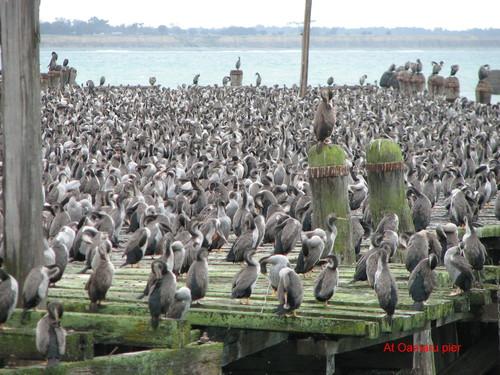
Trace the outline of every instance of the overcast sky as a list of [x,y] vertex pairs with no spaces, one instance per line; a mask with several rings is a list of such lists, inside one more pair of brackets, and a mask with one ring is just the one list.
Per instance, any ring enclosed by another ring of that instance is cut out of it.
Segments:
[[[264,25],[285,26],[295,22],[303,22],[303,17],[305,0],[158,0],[41,0],[40,19],[44,21],[52,21],[59,18],[87,20],[94,16],[107,20],[114,25],[120,24],[143,23],[148,26],[175,25],[185,28],[190,27],[204,27],[247,26]],[[340,27],[370,27],[374,26],[397,27],[416,27],[433,28],[440,27],[452,30],[460,30],[472,28],[500,28],[500,0],[469,1],[433,0],[406,1],[398,0],[313,0],[312,12],[313,26]]]

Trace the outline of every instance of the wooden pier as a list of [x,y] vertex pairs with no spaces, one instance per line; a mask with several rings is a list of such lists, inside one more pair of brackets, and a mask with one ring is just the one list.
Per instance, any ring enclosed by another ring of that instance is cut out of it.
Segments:
[[[373,291],[365,282],[351,283],[354,266],[340,266],[340,286],[327,307],[313,298],[313,283],[320,269],[315,269],[312,275],[304,278],[305,299],[296,317],[278,317],[274,312],[278,301],[273,297],[266,277],[260,275],[249,305],[243,305],[230,297],[232,279],[241,266],[224,261],[229,245],[209,256],[210,281],[207,296],[190,310],[186,322],[162,321],[157,331],[150,329],[147,300],[136,299],[143,292],[150,269],[150,258],[142,259],[139,268],[120,268],[122,248],[113,251],[113,261],[117,268],[114,280],[106,301],[97,314],[88,313],[89,303],[84,287],[89,275],[77,273],[84,267],[82,262],[69,263],[62,281],[49,291],[49,300],[59,299],[65,306],[63,325],[75,335],[81,333],[85,339],[68,353],[68,360],[80,360],[63,365],[64,373],[70,373],[78,368],[86,368],[93,363],[87,360],[94,357],[97,362],[90,373],[101,374],[101,365],[106,367],[110,373],[118,373],[124,367],[114,357],[125,355],[132,365],[164,357],[164,368],[169,368],[169,358],[177,355],[188,356],[195,349],[201,358],[219,364],[209,374],[218,374],[222,365],[225,373],[238,373],[239,362],[251,357],[283,348],[305,358],[312,355],[322,358],[315,368],[330,373],[343,362],[342,357],[352,352],[399,340],[411,345],[413,334],[430,330],[438,332],[465,324],[497,323],[496,298],[500,276],[500,266],[486,265],[483,289],[474,288],[462,296],[449,296],[452,289],[447,272],[442,266],[437,268],[438,286],[421,312],[415,310],[407,289],[408,273],[403,264],[393,263],[389,265],[398,285],[399,301],[392,323],[388,323]],[[490,241],[490,254],[500,251],[499,228],[490,209],[484,209],[480,221],[484,226],[480,229],[485,241]],[[32,312],[29,326],[20,326],[20,313],[16,312],[7,326],[13,329],[11,335],[0,335],[0,347],[5,347],[15,335],[31,335],[42,312]],[[447,221],[443,205],[437,205],[433,211],[432,226]],[[219,341],[223,344],[193,344],[205,330],[211,341]],[[256,260],[272,252],[272,245],[258,248]],[[280,360],[271,357],[266,371],[280,365]],[[28,357],[22,353],[33,353],[33,347],[19,349],[18,358]],[[456,331],[451,338],[443,344],[459,344]],[[293,265],[298,254],[299,246],[289,256]],[[5,350],[0,350],[0,358],[9,361]],[[411,368],[412,364],[408,353],[398,353],[409,358],[406,367]],[[247,364],[248,370],[265,371]],[[184,285],[185,278],[178,279],[178,285]],[[27,369],[14,373],[32,373]],[[8,370],[0,370],[0,374],[12,372]]]

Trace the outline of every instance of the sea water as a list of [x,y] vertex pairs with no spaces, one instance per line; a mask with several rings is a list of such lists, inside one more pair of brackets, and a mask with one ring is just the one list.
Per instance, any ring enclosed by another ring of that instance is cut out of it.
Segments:
[[[68,58],[70,65],[78,69],[77,82],[81,84],[90,79],[97,85],[101,76],[105,76],[107,85],[135,84],[147,85],[149,77],[156,76],[157,84],[174,88],[182,84],[191,84],[195,74],[200,74],[199,85],[221,85],[223,78],[234,68],[236,60],[240,56],[244,85],[255,84],[255,72],[261,73],[263,85],[291,85],[300,83],[301,49],[229,49],[209,48],[155,49],[53,48],[46,46],[40,49],[40,57],[41,71],[46,71],[51,52],[55,49],[59,57],[58,63],[62,64],[64,58]],[[312,49],[310,53],[308,82],[312,85],[325,85],[328,77],[333,76],[336,85],[357,84],[364,73],[368,76],[366,82],[373,84],[391,64],[402,65],[407,61],[415,61],[419,57],[423,64],[423,74],[427,77],[432,71],[431,61],[445,61],[441,74],[445,77],[449,75],[451,65],[458,64],[460,69],[457,75],[461,85],[461,95],[474,100],[479,67],[484,64],[489,64],[492,69],[500,69],[500,49],[493,48],[477,49]],[[493,96],[493,102],[500,101],[500,96]]]

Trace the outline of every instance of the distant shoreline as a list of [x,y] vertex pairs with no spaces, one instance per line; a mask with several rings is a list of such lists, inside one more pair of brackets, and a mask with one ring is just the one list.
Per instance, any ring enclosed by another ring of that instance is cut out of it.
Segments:
[[[157,35],[66,35],[43,34],[41,38],[41,47],[51,47],[134,48],[271,48],[294,49],[301,48],[301,39],[300,35],[295,36],[283,35],[219,36],[210,35],[189,37],[185,36]],[[475,36],[431,35],[414,36],[370,35],[340,35],[336,36],[311,36],[311,48],[413,48],[417,49],[428,48],[500,48],[500,39],[490,38],[480,38]]]

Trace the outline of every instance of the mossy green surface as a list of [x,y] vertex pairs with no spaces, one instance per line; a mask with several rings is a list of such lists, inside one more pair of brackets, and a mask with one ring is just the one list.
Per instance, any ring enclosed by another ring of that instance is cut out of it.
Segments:
[[[175,348],[180,347],[189,342],[190,328],[189,324],[184,322],[172,321],[162,321],[158,329],[153,330],[150,325],[150,319],[149,314],[143,317],[127,315],[114,315],[65,312],[62,320],[62,324],[67,330],[72,329],[78,331],[88,331],[93,333],[95,342],[102,344],[119,344],[140,347],[154,347]],[[39,320],[45,313],[44,311],[30,311],[30,318],[25,327],[29,327],[34,328]],[[20,322],[21,311],[17,309],[7,323],[7,326],[12,327],[19,328],[23,327]]]
[[[399,218],[399,232],[412,233],[415,231],[410,209],[406,197],[406,189],[403,177],[403,171],[399,170],[394,171],[382,172],[368,171],[367,179],[369,192],[369,204],[372,217],[373,227],[376,228],[381,219],[388,213],[396,213]],[[389,162],[399,162],[403,160],[401,151],[398,145],[394,142],[387,139],[378,139],[371,142],[367,151],[367,162],[371,164],[379,164]]]
[[62,363],[56,367],[47,370],[39,366],[13,370],[0,370],[0,374],[9,374],[24,375],[35,374],[58,375],[86,374],[99,375],[109,374],[130,375],[144,374],[153,375],[190,375],[194,374],[219,375],[222,361],[222,343],[208,343],[200,346],[194,345],[182,349],[172,350],[159,349],[111,356],[98,357],[88,361]]
[[391,140],[387,139],[376,139],[369,143],[366,155],[367,162],[371,164],[394,162],[399,162],[403,161],[403,156],[400,148],[398,144]]
[[335,165],[344,165],[346,157],[345,151],[340,146],[336,145],[323,145],[319,150],[317,145],[313,145],[309,150],[308,155],[308,162],[310,167],[328,166]]
[[[355,260],[354,249],[352,245],[352,234],[351,227],[347,180],[347,176],[338,176],[340,177],[309,178],[312,194],[313,215],[312,220],[313,227],[318,227],[326,229],[326,219],[330,213],[335,213],[338,219],[335,224],[337,228],[337,235],[333,250],[337,254],[341,255],[341,261],[345,264],[352,264]],[[310,167],[334,166],[340,166],[345,165],[346,156],[344,151],[339,145],[323,145],[319,150],[316,144],[309,149],[308,158]]]
[[[36,344],[35,329],[31,328],[21,328],[17,329],[6,329],[0,333],[0,358],[13,359],[11,358],[30,360],[35,359],[44,360],[43,356],[37,351]],[[91,359],[94,355],[93,345],[94,345],[93,335],[91,333],[77,332],[68,332],[66,339],[66,352],[62,359],[65,361],[74,361]]]

